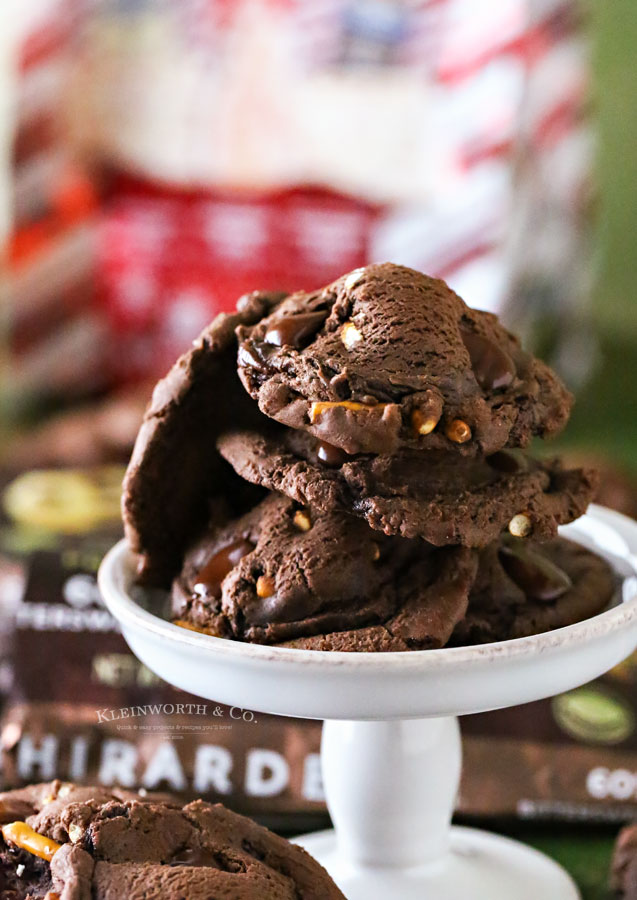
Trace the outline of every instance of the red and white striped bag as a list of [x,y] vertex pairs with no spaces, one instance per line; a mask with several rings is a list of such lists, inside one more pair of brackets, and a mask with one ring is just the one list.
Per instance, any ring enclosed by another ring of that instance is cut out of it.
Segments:
[[521,313],[540,296],[545,304],[580,302],[586,291],[583,281],[592,138],[588,107],[588,47],[581,9],[576,0],[213,0],[138,1],[100,5],[84,43],[81,85],[84,139],[123,170],[141,177],[147,184],[123,187],[109,214],[101,249],[107,308],[117,329],[139,349],[127,358],[144,369],[151,357],[163,365],[216,310],[230,307],[241,290],[258,286],[313,287],[364,261],[392,259],[446,278],[473,305],[498,311],[516,302]]

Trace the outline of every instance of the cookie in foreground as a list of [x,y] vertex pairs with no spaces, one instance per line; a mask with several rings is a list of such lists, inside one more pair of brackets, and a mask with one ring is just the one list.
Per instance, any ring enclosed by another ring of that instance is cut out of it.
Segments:
[[236,900],[345,900],[324,869],[307,852],[248,819],[221,806],[197,800],[184,806],[167,798],[143,797],[131,792],[81,786],[54,781],[0,794],[0,896],[5,900],[191,900],[210,900],[214,897]]
[[632,824],[623,828],[616,839],[610,874],[610,885],[613,896],[627,900],[637,900],[637,824]]

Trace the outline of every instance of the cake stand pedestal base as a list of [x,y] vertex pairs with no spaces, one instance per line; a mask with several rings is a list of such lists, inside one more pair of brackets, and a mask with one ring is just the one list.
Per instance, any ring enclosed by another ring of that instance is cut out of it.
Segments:
[[399,868],[355,865],[340,853],[334,831],[324,831],[296,840],[326,868],[349,900],[385,900],[392,898],[407,900],[507,900],[579,900],[580,895],[574,883],[563,869],[545,855],[516,841],[471,828],[452,827],[450,851],[440,860],[418,866]]
[[372,722],[325,721],[321,752],[326,799],[336,829],[306,836],[297,839],[330,873],[348,900],[379,900],[391,897],[403,900],[511,900],[576,900],[581,895],[568,875],[554,862],[537,851],[512,840],[475,829],[449,826],[458,787],[461,768],[461,747],[458,721],[455,717]]

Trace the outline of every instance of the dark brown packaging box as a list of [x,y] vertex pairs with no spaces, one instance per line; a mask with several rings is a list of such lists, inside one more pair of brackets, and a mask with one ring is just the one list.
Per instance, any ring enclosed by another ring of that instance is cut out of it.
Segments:
[[[103,605],[96,584],[96,569],[105,551],[120,537],[118,524],[64,535],[34,529],[28,514],[4,526],[0,562],[0,785],[5,788],[27,782],[56,778],[172,792],[215,799],[280,827],[312,827],[325,818],[319,759],[320,723],[281,719],[202,700],[166,685],[131,654],[114,620]],[[99,472],[77,471],[77,478],[100,477]],[[29,492],[29,480],[23,474],[18,490]],[[70,508],[59,519],[73,526]],[[58,473],[46,473],[53,492]],[[14,487],[10,492],[12,509],[16,507]]]
[[517,817],[524,819],[618,822],[637,817],[637,658],[636,654],[604,676],[582,687],[550,699],[506,710],[468,717],[463,720],[465,768],[459,805],[463,812],[476,816]]

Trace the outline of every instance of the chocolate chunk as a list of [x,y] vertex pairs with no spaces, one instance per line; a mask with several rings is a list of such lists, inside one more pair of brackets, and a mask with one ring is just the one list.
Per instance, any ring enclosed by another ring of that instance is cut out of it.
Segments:
[[515,365],[511,357],[495,343],[491,340],[473,332],[461,331],[462,339],[469,354],[473,371],[478,383],[485,390],[498,390],[509,386],[512,382],[516,373]]
[[348,454],[338,447],[324,441],[320,441],[317,446],[316,453],[318,460],[328,467],[337,467],[342,465],[348,458]]
[[511,541],[503,544],[500,550],[501,564],[509,576],[524,592],[528,598],[545,602],[551,602],[562,596],[572,588],[571,578],[560,568],[537,549],[531,549],[523,543],[516,541]]
[[582,546],[561,537],[532,547],[535,553],[551,562],[570,579],[572,586],[553,601],[536,599],[528,595],[508,574],[503,563],[502,542],[494,544],[482,551],[478,573],[471,593],[467,615],[456,628],[450,644],[454,646],[515,639],[571,625],[595,615],[606,608],[616,589],[614,574],[607,562]]
[[216,598],[221,595],[221,585],[225,577],[237,564],[242,558],[253,550],[254,546],[250,541],[240,538],[220,550],[212,557],[198,574],[193,590],[196,596]]
[[264,369],[267,363],[268,351],[267,346],[263,345],[256,345],[251,342],[247,341],[240,347],[238,354],[238,361],[240,366],[248,366],[257,370]]
[[305,341],[312,337],[319,329],[327,317],[327,311],[316,312],[296,315],[283,318],[273,321],[264,336],[264,341],[268,344],[279,347],[290,346],[296,349],[300,349]]
[[33,810],[30,804],[23,800],[16,799],[0,801],[0,825],[27,819],[32,814]]
[[529,466],[528,459],[524,452],[519,450],[507,450],[498,451],[487,458],[487,463],[495,470],[504,474],[517,474],[521,472],[528,471]]
[[218,858],[211,852],[203,848],[186,848],[174,856],[168,865],[175,866],[198,867],[207,867],[220,868]]
[[335,396],[338,400],[344,400],[351,396],[351,391],[347,375],[345,372],[339,372],[331,378],[329,384]]

